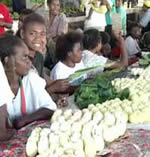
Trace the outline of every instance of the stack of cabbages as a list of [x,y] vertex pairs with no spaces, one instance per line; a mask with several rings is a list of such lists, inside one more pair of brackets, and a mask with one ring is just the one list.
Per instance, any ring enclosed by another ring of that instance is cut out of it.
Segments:
[[95,157],[97,153],[102,153],[104,149],[106,143],[112,142],[116,139],[125,134],[127,122],[127,115],[122,112],[117,112],[113,113],[108,111],[104,112],[100,111],[102,105],[99,104],[95,105],[88,105],[88,109],[78,110],[73,110],[69,109],[63,112],[62,110],[56,110],[51,120],[51,124],[50,128],[35,128],[32,132],[27,142],[26,149],[27,156],[32,157],[36,157],[34,156],[41,157]]

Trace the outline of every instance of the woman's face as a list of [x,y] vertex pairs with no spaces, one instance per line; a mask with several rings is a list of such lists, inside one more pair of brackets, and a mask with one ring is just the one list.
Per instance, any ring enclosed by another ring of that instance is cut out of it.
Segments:
[[29,27],[25,29],[27,30],[22,30],[21,32],[21,36],[24,41],[28,47],[29,49],[29,50],[37,52],[35,51],[37,51],[41,53],[43,53],[44,48],[45,50],[46,44],[46,28],[44,24],[34,23],[32,23],[27,26]]
[[20,46],[16,46],[15,49],[16,55],[15,53],[14,59],[15,57],[15,68],[16,68],[15,70],[17,75],[22,76],[26,75],[29,70],[30,70],[31,66],[31,61],[29,59],[29,51],[27,47],[23,42]]
[[56,16],[57,15],[59,14],[60,10],[60,1],[58,0],[53,0],[51,4],[47,5],[49,6],[49,9],[51,14]]
[[81,48],[81,44],[80,43],[76,43],[73,48],[72,52],[68,54],[68,55],[70,59],[70,61],[71,59],[73,63],[80,63],[80,62],[82,58]]

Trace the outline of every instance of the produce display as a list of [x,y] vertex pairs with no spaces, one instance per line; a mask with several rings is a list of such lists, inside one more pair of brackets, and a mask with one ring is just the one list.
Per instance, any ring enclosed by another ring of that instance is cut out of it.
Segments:
[[30,0],[31,3],[42,4],[44,4],[45,0]]
[[150,63],[150,54],[146,54],[144,55],[143,55],[141,59],[139,61],[139,65],[144,66],[149,65]]
[[131,71],[133,75],[137,75],[140,76],[136,79],[132,78],[133,79],[127,78],[118,78],[112,81],[112,83],[117,90],[118,92],[124,89],[128,88],[130,92],[129,93],[131,101],[126,101],[125,106],[120,105],[123,109],[128,115],[129,119],[129,122],[134,123],[149,123],[150,121],[150,104],[149,106],[150,98],[150,67],[145,68],[147,69],[135,68],[131,70],[133,71]]
[[0,0],[0,3],[2,3],[6,5],[6,6],[10,8],[11,6],[12,8],[12,0]]
[[100,103],[95,105],[89,105],[87,109],[79,110],[74,110],[69,109],[63,112],[62,110],[56,110],[51,120],[52,122],[50,128],[43,128],[45,129],[38,128],[34,129],[28,139],[26,146],[26,152],[28,157],[86,157],[95,157],[97,153],[101,154],[103,151],[106,144],[113,141],[124,134],[126,130],[127,120],[127,116],[122,112],[112,112],[106,111],[101,112],[101,107]]
[[110,80],[109,80],[101,74],[100,74],[96,76],[97,77],[93,79],[85,82],[81,84],[79,88],[76,90],[75,95],[75,101],[78,106],[80,109],[87,108],[89,104],[93,104],[102,103],[106,101],[107,100],[115,99],[116,98],[120,98],[121,100],[125,99],[129,99],[129,92],[128,88],[124,88],[123,90],[117,91],[112,84]]
[[72,17],[83,16],[86,14],[82,11],[81,10],[80,8],[72,7],[65,7],[61,9],[61,12],[65,14],[67,17]]

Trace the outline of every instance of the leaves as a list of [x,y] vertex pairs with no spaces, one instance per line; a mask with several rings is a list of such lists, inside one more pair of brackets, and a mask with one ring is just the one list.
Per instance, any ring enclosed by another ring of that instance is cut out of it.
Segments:
[[121,100],[130,98],[129,97],[129,89],[127,88],[122,91],[119,94],[117,91],[112,85],[111,81],[109,80],[105,77],[101,75],[98,75],[95,79],[88,81],[84,82],[77,90],[75,93],[75,101],[78,106],[80,109],[87,108],[89,104],[93,104],[102,103],[106,101],[107,100],[115,99],[116,98],[120,98]]

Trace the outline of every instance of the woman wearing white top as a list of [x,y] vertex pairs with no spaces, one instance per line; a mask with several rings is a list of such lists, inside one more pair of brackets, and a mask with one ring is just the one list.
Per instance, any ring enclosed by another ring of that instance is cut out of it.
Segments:
[[[8,114],[9,115],[5,114],[5,117],[10,120],[15,128],[18,129],[34,121],[39,120],[43,120],[50,119],[53,113],[56,108],[56,105],[52,100],[48,93],[46,92],[45,87],[45,81],[41,78],[36,73],[32,71],[28,72],[29,71],[31,67],[31,63],[28,57],[29,53],[27,46],[26,46],[22,40],[17,37],[10,35],[6,35],[8,36],[1,37],[0,40],[0,57],[3,64],[8,81],[12,91],[14,95],[12,102],[6,103],[5,108]],[[6,140],[9,138],[4,138],[0,136],[0,140]],[[6,125],[5,128],[6,130]]]
[[85,67],[91,67],[95,66],[100,65],[102,66],[101,71],[103,71],[105,67],[106,64],[109,63],[107,68],[118,68],[123,67],[128,65],[128,59],[127,54],[126,52],[123,38],[121,37],[121,33],[117,31],[114,31],[114,33],[117,39],[120,44],[121,53],[121,57],[120,61],[113,61],[110,65],[110,61],[106,58],[102,56],[98,56],[97,54],[101,49],[101,38],[100,33],[99,31],[95,29],[91,29],[84,32],[83,43],[84,50],[82,56],[83,54],[82,60]]
[[81,61],[82,56],[81,53],[81,41],[82,37],[79,33],[75,32],[70,32],[72,33],[68,33],[58,38],[58,39],[56,43],[56,57],[58,60],[58,62],[52,70],[51,74],[51,78],[54,80],[61,79],[65,79],[67,78],[76,71],[84,68],[83,64]]

